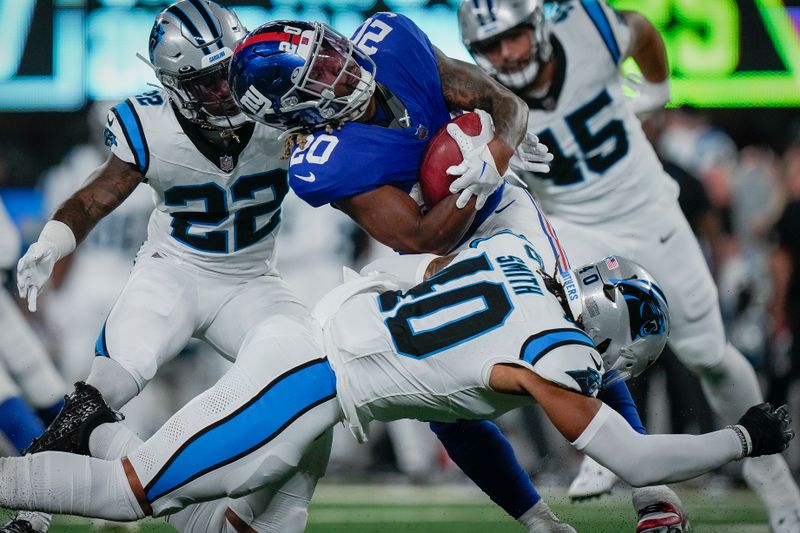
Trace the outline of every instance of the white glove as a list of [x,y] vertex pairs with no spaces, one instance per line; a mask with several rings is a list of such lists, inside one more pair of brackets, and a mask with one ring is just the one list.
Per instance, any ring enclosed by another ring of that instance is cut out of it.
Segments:
[[635,114],[639,117],[663,108],[670,100],[670,94],[669,79],[656,83],[650,82],[637,73],[632,73],[623,78],[623,85],[635,93],[634,95],[629,97]]
[[20,297],[27,298],[29,311],[35,312],[37,296],[50,276],[56,261],[72,252],[76,245],[76,239],[70,227],[60,221],[50,220],[44,227],[37,242],[33,243],[17,264],[17,285]]
[[549,163],[554,159],[554,155],[550,153],[548,147],[544,144],[540,142],[538,137],[534,133],[527,132],[524,139],[518,146],[508,165],[513,169],[516,170],[540,173],[549,173],[550,169]]
[[36,303],[37,297],[46,281],[49,279],[58,256],[57,248],[55,244],[48,242],[36,242],[31,245],[25,254],[19,261],[17,267],[17,284],[20,297],[27,298],[29,311],[33,312],[37,311]]
[[461,164],[449,167],[445,172],[450,176],[460,176],[450,184],[450,193],[462,192],[455,205],[460,209],[466,206],[472,194],[477,197],[476,209],[481,209],[486,201],[503,182],[503,178],[497,170],[495,162],[487,144],[494,138],[494,131],[490,115],[484,111],[476,109],[481,121],[481,133],[476,136],[470,136],[463,132],[460,127],[453,123],[447,124],[447,132],[455,140],[463,156],[463,160]]

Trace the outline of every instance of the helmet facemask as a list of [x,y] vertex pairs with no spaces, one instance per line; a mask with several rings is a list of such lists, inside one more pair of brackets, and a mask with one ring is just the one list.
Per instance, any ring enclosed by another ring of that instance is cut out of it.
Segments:
[[[528,87],[533,83],[543,67],[552,58],[552,46],[550,42],[549,24],[544,17],[544,12],[542,6],[536,6],[527,18],[519,21],[516,25],[504,29],[495,22],[494,27],[500,28],[500,31],[495,30],[479,40],[473,40],[465,43],[468,49],[478,65],[486,72],[505,86],[515,91],[519,91]],[[488,56],[488,52],[499,47],[502,39],[515,35],[521,31],[529,31],[531,42],[530,56],[526,64],[520,68],[510,72],[503,71],[494,65]]]
[[248,121],[247,117],[241,111],[234,100],[228,84],[228,69],[231,59],[226,59],[213,67],[186,74],[180,74],[176,76],[160,72],[159,79],[181,112],[190,120],[204,127],[215,129],[236,129]]
[[367,109],[376,85],[374,76],[375,65],[371,58],[355,47],[351,41],[331,28],[319,23],[308,40],[304,39],[298,47],[298,54],[306,59],[305,66],[294,71],[292,75],[293,87],[281,98],[281,112],[290,112],[305,108],[316,108],[321,118],[321,123],[307,126],[318,127],[325,124],[359,119]]

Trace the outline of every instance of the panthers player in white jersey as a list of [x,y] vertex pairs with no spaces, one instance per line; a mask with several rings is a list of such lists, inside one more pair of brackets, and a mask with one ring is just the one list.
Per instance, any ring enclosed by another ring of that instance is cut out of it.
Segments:
[[[616,12],[602,0],[572,0],[557,3],[546,20],[542,0],[464,0],[458,13],[463,39],[478,64],[525,100],[530,110],[529,127],[556,155],[548,175],[520,172],[544,207],[572,259],[582,263],[613,253],[635,257],[659,279],[671,304],[674,325],[669,345],[682,361],[701,378],[708,401],[725,422],[731,422],[748,405],[761,401],[762,396],[752,366],[726,339],[718,305],[717,291],[700,249],[678,204],[676,184],[663,170],[634,113],[663,106],[669,100],[668,69],[663,42],[654,27],[637,12]],[[745,479],[766,503],[774,531],[800,531],[800,494],[784,460],[778,456],[744,462]],[[587,462],[571,488],[572,496],[592,496],[609,490],[615,479]],[[619,65],[627,57],[634,57],[643,74],[636,99],[631,100],[624,95]],[[653,530],[640,523],[639,532]]]
[[[57,420],[28,450],[33,453],[46,449],[105,454],[113,444],[91,435],[98,425],[118,419],[113,412],[139,393],[154,376],[162,364],[177,355],[192,337],[204,340],[227,358],[234,359],[251,327],[265,319],[279,323],[310,314],[275,270],[274,250],[282,200],[288,190],[286,163],[280,160],[283,148],[275,130],[249,121],[236,107],[227,84],[228,66],[236,43],[247,32],[234,13],[208,0],[182,0],[165,8],[156,18],[149,40],[149,60],[163,88],[132,97],[115,106],[108,115],[104,133],[111,155],[91,176],[87,183],[60,206],[18,265],[18,288],[32,310],[55,262],[73,251],[99,220],[116,208],[144,181],[151,187],[157,206],[149,218],[147,239],[139,251],[130,278],[111,311],[97,339],[91,371],[85,383],[79,382]],[[274,516],[279,531],[303,530],[305,506],[320,472],[299,473],[303,479],[288,488],[283,511]]]
[[[595,397],[603,381],[639,374],[658,357],[669,330],[668,306],[658,287],[646,271],[629,260],[613,256],[578,270],[580,305],[567,308],[564,289],[542,271],[541,256],[533,243],[508,231],[475,240],[455,257],[413,256],[390,260],[392,274],[371,273],[340,286],[323,299],[316,312],[323,326],[299,319],[290,328],[277,329],[268,321],[256,327],[231,370],[212,388],[190,402],[148,441],[131,450],[125,458],[111,461],[53,452],[0,460],[0,505],[122,520],[205,511],[209,519],[191,531],[274,531],[242,526],[242,518],[231,505],[291,472],[312,442],[343,419],[361,441],[365,439],[370,420],[394,420],[407,417],[444,421],[493,418],[517,406],[537,401],[560,432],[578,449],[598,459],[634,486],[688,479],[742,457],[782,452],[793,436],[786,406],[774,410],[767,404],[751,407],[734,426],[703,435],[640,435],[624,418]],[[554,517],[541,501],[539,519],[532,531],[575,531]],[[312,335],[305,336],[307,346],[301,346],[286,336],[294,329],[314,332],[325,344],[317,344]],[[283,354],[264,361],[263,352],[276,346]],[[603,341],[607,346],[602,356],[594,347]],[[581,312],[574,321],[572,308]]]
[[[148,219],[154,207],[152,191],[146,184],[141,184],[121,205],[102,219],[87,237],[78,251],[57,266],[59,282],[57,289],[53,288],[45,293],[46,300],[42,308],[49,334],[54,337],[55,357],[62,375],[71,383],[86,377],[91,367],[91,353],[99,330],[128,278],[134,257],[146,237]],[[82,186],[86,176],[103,163],[109,154],[102,137],[107,115],[113,103],[99,100],[90,107],[87,121],[90,128],[90,140],[72,149],[60,164],[48,170],[42,177],[42,187],[47,213],[54,213],[58,206]]]

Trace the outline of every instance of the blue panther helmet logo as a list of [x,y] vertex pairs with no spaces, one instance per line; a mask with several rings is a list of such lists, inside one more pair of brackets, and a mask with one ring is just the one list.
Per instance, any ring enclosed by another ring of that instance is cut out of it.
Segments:
[[149,39],[149,44],[148,49],[151,62],[154,61],[154,53],[155,49],[160,42],[165,32],[161,24],[160,23],[153,26]]
[[618,287],[624,298],[628,311],[632,341],[653,335],[663,335],[667,333],[668,322],[666,297],[658,286],[646,280],[634,279],[625,280],[615,279],[610,281]]

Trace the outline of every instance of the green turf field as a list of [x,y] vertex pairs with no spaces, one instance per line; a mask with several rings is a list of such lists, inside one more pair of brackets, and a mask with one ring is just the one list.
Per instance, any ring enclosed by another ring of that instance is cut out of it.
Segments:
[[[510,533],[523,531],[519,526],[490,503],[485,497],[471,489],[459,486],[427,488],[379,485],[344,485],[322,484],[311,508],[308,533]],[[766,516],[753,494],[743,491],[709,494],[690,489],[678,489],[689,511],[695,531],[700,533],[767,533]],[[609,533],[632,532],[634,524],[628,493],[621,488],[611,496],[581,504],[570,504],[560,491],[544,491],[545,497],[559,516],[572,524],[581,533]],[[51,532],[56,533],[87,531],[122,532],[122,528],[90,527],[89,522],[72,518],[58,518]],[[154,533],[173,531],[158,520],[144,523],[139,531]]]

